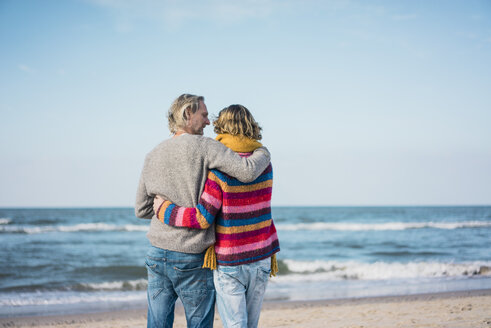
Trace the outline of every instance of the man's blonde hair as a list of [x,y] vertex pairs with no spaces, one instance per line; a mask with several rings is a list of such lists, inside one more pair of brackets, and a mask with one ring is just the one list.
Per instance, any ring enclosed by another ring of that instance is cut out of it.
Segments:
[[174,100],[168,112],[168,124],[170,132],[175,134],[178,130],[186,127],[188,116],[187,118],[186,109],[190,109],[191,113],[194,113],[198,110],[200,101],[204,101],[204,97],[190,94],[181,94],[178,98]]
[[244,136],[256,140],[261,140],[262,138],[261,131],[262,129],[247,108],[241,105],[235,104],[236,105],[231,105],[221,110],[218,116],[213,122],[215,134],[228,134],[236,136]]

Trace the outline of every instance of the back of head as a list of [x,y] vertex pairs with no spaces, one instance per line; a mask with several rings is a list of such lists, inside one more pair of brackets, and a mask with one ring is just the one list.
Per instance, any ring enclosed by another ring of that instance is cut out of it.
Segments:
[[235,104],[236,105],[231,105],[221,110],[217,118],[213,123],[215,133],[220,134],[229,134],[235,136],[243,136],[251,139],[258,140],[262,139],[261,131],[262,129],[247,108],[241,105]]
[[181,94],[178,98],[174,100],[168,112],[168,124],[170,132],[175,134],[178,130],[183,128],[186,126],[187,120],[186,110],[188,107],[193,114],[198,110],[200,101],[204,101],[204,97],[190,94]]

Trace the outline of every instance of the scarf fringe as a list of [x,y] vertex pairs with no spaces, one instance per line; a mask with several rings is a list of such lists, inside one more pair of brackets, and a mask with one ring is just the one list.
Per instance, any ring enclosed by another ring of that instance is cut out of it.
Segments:
[[205,253],[204,262],[202,268],[208,268],[211,270],[215,270],[217,267],[217,263],[215,250],[214,245],[210,245],[212,246],[209,246]]
[[278,264],[276,256],[276,254],[273,254],[271,258],[271,268],[270,277],[276,276],[276,275],[279,271]]

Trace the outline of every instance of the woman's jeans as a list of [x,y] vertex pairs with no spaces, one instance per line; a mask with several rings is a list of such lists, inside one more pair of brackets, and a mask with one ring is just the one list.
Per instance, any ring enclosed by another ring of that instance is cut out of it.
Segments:
[[162,249],[152,246],[148,252],[145,260],[148,274],[148,288],[147,292],[148,304],[147,328],[168,328],[173,327],[175,302],[179,296],[183,303],[188,327],[204,327],[208,328],[213,326],[214,317],[215,293],[213,281],[213,274],[211,270],[202,268],[204,253],[196,254],[181,253]]
[[271,268],[271,257],[260,261],[242,265],[234,266],[219,266],[214,272],[214,280],[217,296],[217,303],[218,309],[224,328],[239,327],[257,327],[263,300]]

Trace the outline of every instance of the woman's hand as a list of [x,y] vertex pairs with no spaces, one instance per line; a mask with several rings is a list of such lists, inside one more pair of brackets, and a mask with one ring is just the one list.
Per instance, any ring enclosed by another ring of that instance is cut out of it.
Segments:
[[161,196],[157,195],[154,199],[153,201],[153,205],[154,213],[157,214],[158,210],[162,204],[165,200]]

